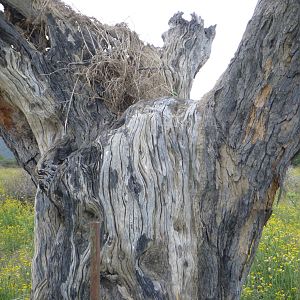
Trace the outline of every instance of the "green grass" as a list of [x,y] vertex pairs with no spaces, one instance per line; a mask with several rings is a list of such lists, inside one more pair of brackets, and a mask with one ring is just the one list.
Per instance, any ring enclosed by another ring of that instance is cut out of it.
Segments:
[[273,215],[264,230],[263,234],[255,260],[245,286],[242,299],[248,299],[280,300],[288,299],[293,300],[300,299],[300,211],[285,201],[277,207]]
[[23,170],[19,168],[0,168],[0,200],[4,200],[7,198],[11,198],[23,201],[33,200],[35,192],[35,187],[28,174]]
[[279,205],[274,207],[274,211],[272,216],[264,229],[263,233],[255,259],[243,290],[242,300],[254,300],[258,299],[269,300],[300,300],[300,167],[291,170],[286,183],[286,190],[284,193],[283,198]]
[[22,173],[21,169],[17,168],[1,168],[0,171],[0,184],[2,187],[2,183],[8,180],[9,179],[13,180],[14,177],[19,176],[20,173]]
[[32,199],[33,187],[23,170],[16,168],[0,168],[0,300],[22,299],[29,299],[31,287],[31,262],[33,254],[33,237],[34,213],[33,202],[26,201]]
[[0,202],[0,276],[0,300],[21,299],[29,299],[31,284],[31,260],[33,252],[33,205],[29,203],[24,203],[17,200],[8,199]]

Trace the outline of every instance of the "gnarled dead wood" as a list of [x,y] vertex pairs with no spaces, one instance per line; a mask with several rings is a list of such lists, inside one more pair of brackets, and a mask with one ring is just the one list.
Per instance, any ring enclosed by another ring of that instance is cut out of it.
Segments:
[[[48,1],[47,11],[35,1],[36,17],[32,22],[19,1],[1,0],[9,14],[0,14],[0,109],[0,131],[6,142],[14,151],[20,163],[27,169],[38,184],[35,221],[35,255],[33,267],[33,299],[88,299],[90,289],[89,267],[90,261],[89,222],[96,221],[101,222],[101,299],[238,299],[256,250],[263,227],[271,214],[274,197],[292,157],[300,150],[299,54],[300,29],[297,21],[300,15],[299,1],[260,0],[233,60],[212,91],[200,101],[179,99],[188,96],[195,74],[207,59],[215,28],[204,29],[202,20],[194,15],[190,22],[183,20],[179,13],[170,20],[171,29],[164,35],[165,45],[161,50],[144,44],[123,25],[109,27],[74,13],[57,1]],[[164,95],[165,89],[157,89],[159,99],[142,101],[132,86],[138,83],[136,74],[141,74],[140,83],[147,96],[146,81],[149,77],[170,88],[170,94]],[[115,72],[106,82],[102,76],[105,67]],[[117,89],[108,90],[113,83],[123,88],[116,98]],[[132,71],[129,79],[120,72],[128,68]],[[124,99],[115,106],[109,103],[110,99]],[[154,68],[148,66],[149,56],[155,58]],[[116,52],[123,63],[118,62]]]

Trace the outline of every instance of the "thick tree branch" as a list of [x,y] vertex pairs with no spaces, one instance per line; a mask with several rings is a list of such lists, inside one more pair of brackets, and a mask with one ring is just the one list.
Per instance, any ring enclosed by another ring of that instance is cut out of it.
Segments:
[[[235,288],[238,282],[234,282],[233,277],[242,283],[251,265],[263,226],[271,215],[272,207],[276,192],[282,182],[291,160],[300,148],[300,103],[299,99],[300,89],[300,30],[298,22],[300,14],[300,1],[279,1],[267,0],[259,2],[252,19],[249,23],[236,55],[226,71],[211,92],[202,101],[206,103],[205,113],[206,145],[208,152],[206,163],[208,177],[206,191],[201,199],[204,207],[216,207],[212,212],[205,211],[201,213],[201,219],[210,235],[210,239],[214,236],[213,246],[218,250],[202,262],[203,269],[212,268],[212,274],[219,272],[224,279],[221,285]],[[209,278],[200,285],[204,300],[209,288],[208,282],[215,282],[215,278]],[[205,242],[200,249],[202,253],[208,250]],[[230,298],[225,291],[224,298]]]

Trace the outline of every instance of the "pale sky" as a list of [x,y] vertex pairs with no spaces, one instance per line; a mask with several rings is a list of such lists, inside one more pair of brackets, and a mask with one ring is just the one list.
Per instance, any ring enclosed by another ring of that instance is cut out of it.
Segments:
[[204,20],[206,28],[217,23],[216,36],[212,46],[212,51],[210,59],[200,71],[194,82],[191,98],[196,99],[200,99],[203,94],[209,91],[226,68],[234,54],[242,37],[244,30],[254,11],[257,0],[154,0],[150,1],[132,0],[110,0],[106,1],[86,0],[63,0],[71,6],[86,15],[96,17],[100,22],[112,25],[116,23],[125,22],[129,25],[129,27],[137,32],[142,40],[158,46],[162,46],[161,34],[168,29],[168,21],[173,14],[179,11],[183,11],[187,19],[192,12],[198,13]]

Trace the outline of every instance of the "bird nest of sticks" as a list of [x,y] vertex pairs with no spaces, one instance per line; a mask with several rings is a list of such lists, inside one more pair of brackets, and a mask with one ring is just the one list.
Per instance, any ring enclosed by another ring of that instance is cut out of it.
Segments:
[[102,25],[101,28],[97,27],[97,43],[92,47],[94,48],[91,54],[91,63],[82,70],[90,87],[99,94],[99,87],[101,87],[100,95],[102,99],[109,107],[115,111],[123,111],[132,104],[142,99],[145,100],[171,95],[172,91],[167,82],[165,74],[165,67],[159,53],[158,49],[152,46],[143,44],[136,33],[129,30],[125,24],[119,24],[115,26],[108,26]]
[[78,28],[81,34],[82,42],[82,53],[86,53],[89,58],[80,69],[76,71],[76,75],[80,75],[80,81],[84,80],[92,91],[92,98],[101,99],[113,111],[117,113],[122,112],[131,105],[141,100],[155,99],[160,97],[173,95],[171,85],[168,81],[165,72],[165,66],[161,56],[161,49],[145,43],[141,41],[136,33],[130,30],[125,23],[118,24],[114,26],[105,25],[94,19],[75,12],[68,6],[63,3],[59,0],[38,0],[36,5],[41,6],[36,9],[42,11],[52,11],[53,14],[62,20],[67,20]]

